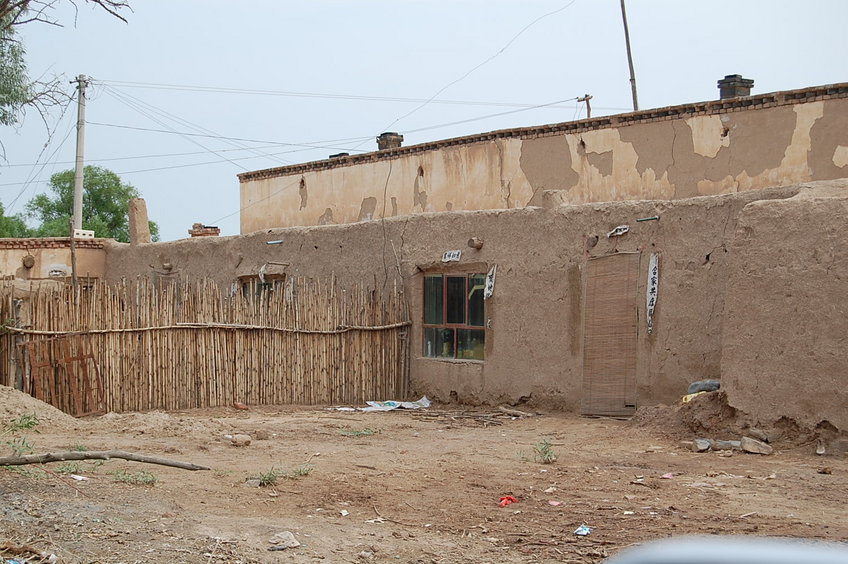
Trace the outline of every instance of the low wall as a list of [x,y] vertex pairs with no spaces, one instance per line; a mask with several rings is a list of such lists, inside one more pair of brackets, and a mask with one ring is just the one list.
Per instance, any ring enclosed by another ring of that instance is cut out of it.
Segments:
[[752,202],[742,209],[730,253],[725,303],[722,368],[722,381],[730,404],[751,415],[763,425],[770,425],[785,416],[810,429],[826,421],[843,431],[848,430],[848,353],[845,346],[848,341],[848,238],[845,231],[848,214],[848,197],[845,193],[846,181],[823,183],[790,199]]
[[[691,381],[722,376],[723,321],[726,309],[726,281],[742,266],[729,261],[740,212],[752,202],[793,196],[799,189],[791,187],[671,201],[626,202],[512,210],[423,214],[349,225],[265,230],[237,237],[195,239],[133,247],[115,243],[107,249],[108,278],[145,276],[187,279],[209,277],[226,287],[240,277],[274,274],[336,278],[343,283],[365,280],[380,289],[402,284],[411,313],[411,389],[439,399],[491,403],[530,400],[568,409],[577,409],[582,393],[584,290],[586,265],[588,258],[626,252],[643,253],[638,284],[637,388],[639,405],[677,400]],[[442,360],[423,357],[423,273],[450,270],[483,273],[496,264],[497,274],[493,297],[486,301],[485,361]],[[645,297],[647,289],[647,258],[652,252],[660,255],[659,299],[650,336],[645,330]],[[446,267],[441,257],[447,250],[462,250],[461,260]],[[607,238],[607,233],[623,223],[631,227],[625,236]],[[472,236],[485,241],[480,250],[466,246]],[[740,316],[746,315],[744,305],[734,302]],[[659,220],[635,221],[656,216]]]

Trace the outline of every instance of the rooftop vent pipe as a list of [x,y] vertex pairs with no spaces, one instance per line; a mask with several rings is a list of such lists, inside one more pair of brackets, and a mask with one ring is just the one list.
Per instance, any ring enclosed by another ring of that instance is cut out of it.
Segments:
[[401,147],[404,137],[396,132],[385,132],[377,137],[378,150],[392,149]]
[[722,79],[717,82],[718,87],[720,90],[720,99],[734,98],[736,97],[749,96],[754,83],[754,79],[747,79],[738,74],[727,75]]

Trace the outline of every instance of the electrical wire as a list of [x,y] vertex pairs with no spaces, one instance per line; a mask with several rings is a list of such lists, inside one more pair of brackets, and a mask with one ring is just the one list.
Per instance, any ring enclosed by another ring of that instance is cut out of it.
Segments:
[[452,86],[463,80],[477,70],[496,58],[512,45],[521,35],[531,27],[543,19],[556,14],[565,10],[578,1],[572,0],[560,8],[542,15],[538,17],[526,25],[517,33],[502,47],[498,51],[469,70],[458,78],[450,82],[438,90],[433,95],[418,106],[405,114],[397,118],[386,126],[382,128],[382,131],[387,131],[397,123],[415,113],[429,104],[440,94]]
[[[182,132],[166,129],[159,129],[138,127],[121,124],[113,124],[89,121],[87,124],[92,125],[159,133],[174,134],[186,137],[197,137],[213,139],[226,139],[247,142],[262,143],[275,146],[280,146],[303,147],[314,149],[343,150],[354,150],[345,148],[311,144],[305,143],[296,143],[274,142],[266,140],[259,140],[198,133]],[[362,137],[348,138],[351,140],[371,139],[370,135],[369,137]],[[346,141],[347,139],[342,139],[338,141]]]
[[[203,144],[187,135],[178,132],[162,119],[153,115],[144,108],[145,103],[133,100],[129,97],[113,91],[113,89],[107,87],[107,93],[145,117],[170,131],[179,135],[191,143],[217,156],[221,159],[227,161],[244,170],[248,169]],[[192,123],[189,127],[195,128]]]
[[550,106],[555,104],[559,104],[563,102],[577,100],[577,97],[576,97],[537,106],[492,114],[437,125],[408,130],[404,130],[404,133],[415,133],[440,128],[493,118],[502,116],[531,110]]
[[[49,182],[42,180],[36,180],[48,165],[53,164],[54,167],[56,162],[51,162],[58,152],[63,146],[75,128],[75,124],[72,120],[65,135],[47,159],[41,165],[37,172],[35,170],[41,157],[46,151],[53,139],[52,135],[48,142],[40,152],[32,169],[23,183],[13,183],[3,184],[3,186],[14,185],[23,185],[21,189],[11,201],[8,205],[6,212],[11,213],[21,196],[34,184],[40,184]],[[63,109],[57,122],[57,126],[64,118],[71,103],[70,99]]]
[[[181,125],[186,126],[193,130],[209,134],[218,134],[207,128],[200,126],[146,102],[143,101],[131,95],[111,87],[107,87],[115,94],[124,99],[128,99],[135,103],[148,109],[167,119],[171,119]],[[259,155],[274,159],[275,158],[255,148],[248,147],[239,142],[229,140],[224,141],[234,147],[243,148]],[[284,159],[283,159],[276,159],[282,164],[292,164]]]
[[[128,81],[116,81],[99,79],[100,84],[120,86],[127,88],[140,88],[197,92],[294,97],[334,99],[342,100],[417,103],[428,102],[427,98],[416,98],[322,93],[248,89],[217,87],[134,82]],[[440,100],[430,99],[428,103],[450,105],[487,106],[506,107],[532,107],[534,104],[524,103],[448,100]]]

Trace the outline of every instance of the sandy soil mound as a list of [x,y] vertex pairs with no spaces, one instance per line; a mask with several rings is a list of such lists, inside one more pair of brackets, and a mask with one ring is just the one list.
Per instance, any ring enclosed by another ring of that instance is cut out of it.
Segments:
[[9,387],[0,385],[0,425],[4,425],[21,416],[33,414],[38,417],[40,428],[48,427],[53,430],[71,430],[78,429],[81,425],[80,421],[56,408],[29,395]]
[[725,393],[720,391],[700,394],[687,403],[679,403],[671,406],[661,405],[639,408],[633,418],[633,422],[640,427],[652,428],[669,437],[680,439],[689,439],[695,436],[702,437],[723,438],[730,435],[739,435],[748,425],[744,415],[728,404]]
[[215,419],[202,419],[159,411],[152,411],[140,413],[108,413],[94,420],[99,430],[107,432],[143,434],[153,434],[164,437],[203,436],[223,434],[232,430],[232,426],[226,424]]

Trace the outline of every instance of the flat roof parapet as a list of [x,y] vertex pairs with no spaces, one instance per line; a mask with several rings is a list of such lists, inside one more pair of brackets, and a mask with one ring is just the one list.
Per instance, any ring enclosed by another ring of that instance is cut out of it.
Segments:
[[[0,249],[34,249],[57,248],[70,248],[72,240],[68,237],[52,237],[50,238],[0,238]],[[113,241],[112,239],[104,238],[96,238],[94,239],[74,239],[74,246],[78,249],[103,249],[107,241]]]
[[848,83],[838,83],[795,90],[685,104],[566,122],[501,130],[435,141],[332,159],[328,159],[241,173],[237,176],[242,183],[252,181],[374,162],[453,146],[470,144],[505,138],[529,139],[564,133],[576,133],[642,123],[658,122],[700,115],[715,115],[750,109],[774,107],[837,98],[848,98]]

